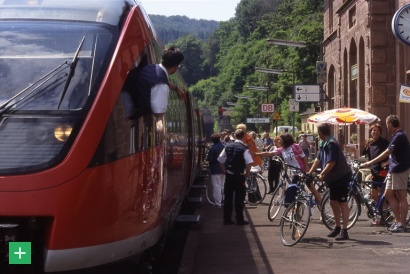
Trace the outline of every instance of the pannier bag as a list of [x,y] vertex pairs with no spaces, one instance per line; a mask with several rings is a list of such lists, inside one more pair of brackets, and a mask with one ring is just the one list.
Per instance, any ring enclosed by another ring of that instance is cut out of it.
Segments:
[[298,192],[299,186],[296,184],[290,184],[286,189],[285,191],[284,206],[287,207],[292,203],[294,202],[297,195],[297,190]]

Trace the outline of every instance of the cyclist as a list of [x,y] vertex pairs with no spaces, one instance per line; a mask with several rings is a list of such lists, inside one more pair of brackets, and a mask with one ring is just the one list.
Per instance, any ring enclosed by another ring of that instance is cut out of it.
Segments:
[[[328,186],[330,191],[330,203],[333,213],[335,221],[335,228],[326,236],[331,237],[335,237],[335,240],[345,240],[349,239],[347,230],[349,219],[349,209],[347,201],[349,184],[352,174],[351,170],[348,164],[339,144],[330,133],[331,133],[329,124],[322,124],[317,127],[319,137],[322,141],[320,145],[320,150],[308,174],[313,173],[320,165],[322,170],[318,179],[324,180]],[[340,216],[342,216],[343,224],[343,230],[341,227],[340,220]]]
[[[295,142],[291,134],[284,134],[280,136],[282,142],[282,146],[274,150],[275,151],[255,153],[257,155],[268,157],[272,157],[276,155],[281,156],[287,164],[294,166],[301,169],[302,171],[306,172],[308,167],[308,161],[306,156],[301,147],[297,144]],[[314,196],[317,204],[319,206],[321,202],[321,197],[319,193],[314,186],[313,182],[307,182],[307,186]],[[298,176],[294,176],[291,183],[297,183]]]

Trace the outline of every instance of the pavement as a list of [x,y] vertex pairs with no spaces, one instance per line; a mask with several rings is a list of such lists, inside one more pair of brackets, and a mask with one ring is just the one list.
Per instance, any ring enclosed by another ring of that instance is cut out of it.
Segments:
[[269,222],[267,215],[268,207],[271,196],[267,195],[264,201],[257,206],[245,206],[245,218],[251,223],[245,226],[229,225],[223,225],[222,218],[222,209],[211,206],[204,197],[202,202],[197,209],[197,214],[200,214],[200,221],[192,226],[187,238],[178,274],[227,274],[231,273],[240,274],[267,273],[364,273],[410,273],[410,227],[406,233],[391,234],[385,227],[372,227],[364,209],[357,223],[349,231],[350,240],[338,242],[326,237],[330,231],[321,223],[319,211],[315,208],[313,212],[313,218],[302,241],[292,247],[287,247],[282,244],[279,234],[279,218]]

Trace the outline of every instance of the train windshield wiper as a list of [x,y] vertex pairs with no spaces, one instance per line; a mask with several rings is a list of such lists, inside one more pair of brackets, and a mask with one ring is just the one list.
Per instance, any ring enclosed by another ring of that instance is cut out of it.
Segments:
[[79,57],[79,53],[84,42],[85,38],[85,36],[84,35],[81,41],[74,56],[72,61],[69,66],[70,66],[70,71],[67,77],[65,85],[61,96],[60,99],[57,109],[59,109],[62,102],[67,91],[72,78],[75,72],[76,66],[78,62]]
[[[37,90],[56,75],[61,72],[61,68],[65,65],[69,65],[67,61],[66,61],[56,67],[36,81],[25,88],[7,100],[2,104],[0,106],[0,116],[5,113],[9,111],[11,108],[31,94],[35,91]],[[12,102],[16,99],[16,98],[28,91],[31,89],[31,91],[20,99],[20,100]],[[37,86],[34,85],[38,84]],[[34,88],[31,87],[35,86]]]

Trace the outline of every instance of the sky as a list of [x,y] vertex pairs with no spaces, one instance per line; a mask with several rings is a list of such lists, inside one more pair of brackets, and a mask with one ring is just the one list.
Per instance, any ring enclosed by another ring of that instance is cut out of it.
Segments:
[[192,19],[200,19],[222,21],[227,21],[235,15],[235,9],[237,5],[241,0],[140,0],[145,10],[148,14],[169,16],[174,15],[186,16]]

